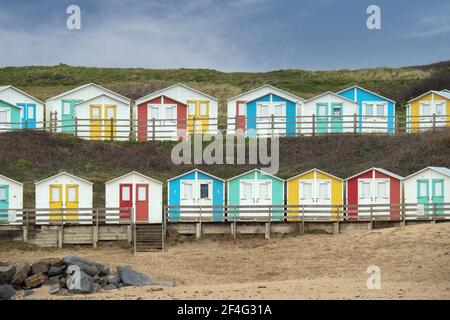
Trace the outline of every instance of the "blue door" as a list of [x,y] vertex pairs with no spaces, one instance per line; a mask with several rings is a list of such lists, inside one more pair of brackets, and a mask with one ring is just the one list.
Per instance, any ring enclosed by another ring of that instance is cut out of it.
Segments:
[[0,223],[3,222],[7,222],[8,220],[9,199],[9,186],[5,185],[0,185]]
[[21,108],[22,120],[21,118],[22,124],[22,128],[27,128],[32,129],[36,128],[36,105],[34,104],[28,104],[22,103],[24,104],[16,104]]

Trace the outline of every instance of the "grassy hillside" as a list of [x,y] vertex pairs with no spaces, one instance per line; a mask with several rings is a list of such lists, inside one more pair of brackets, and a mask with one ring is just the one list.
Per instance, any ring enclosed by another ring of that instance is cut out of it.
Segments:
[[[104,206],[104,182],[133,170],[135,170],[164,182],[168,179],[193,168],[191,165],[177,166],[171,162],[171,152],[174,142],[139,143],[114,143],[79,140],[73,137],[36,132],[2,133],[0,139],[0,174],[24,182],[25,192],[25,207],[34,207],[34,182],[62,171],[67,171],[94,182],[95,194],[94,206]],[[404,176],[408,175],[427,166],[450,166],[450,130],[412,135],[380,136],[346,136],[295,138],[285,138],[280,140],[280,168],[278,176],[288,178],[312,168],[318,168],[343,178],[350,176],[373,166],[382,167]],[[203,165],[198,168],[223,178],[229,178],[255,167],[248,165]]]
[[10,84],[25,90],[40,99],[45,100],[52,96],[86,83],[94,82],[118,92],[133,99],[178,82],[186,84],[220,99],[220,108],[219,113],[222,118],[226,112],[225,102],[227,98],[231,97],[263,84],[268,83],[298,95],[305,98],[310,98],[325,91],[338,91],[355,84],[359,85],[393,99],[398,102],[398,113],[403,113],[405,102],[414,96],[432,88],[437,89],[450,88],[450,61],[430,65],[401,68],[383,68],[352,70],[322,71],[282,70],[263,73],[226,73],[213,70],[199,69],[188,69],[156,70],[136,68],[131,69],[74,67],[66,65],[50,66],[10,67],[0,68],[0,85]]

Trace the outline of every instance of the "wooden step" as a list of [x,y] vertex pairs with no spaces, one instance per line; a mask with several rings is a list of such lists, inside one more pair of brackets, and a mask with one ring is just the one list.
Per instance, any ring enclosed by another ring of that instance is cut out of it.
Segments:
[[163,249],[162,230],[162,224],[136,224],[136,247],[136,251],[140,252],[159,251]]

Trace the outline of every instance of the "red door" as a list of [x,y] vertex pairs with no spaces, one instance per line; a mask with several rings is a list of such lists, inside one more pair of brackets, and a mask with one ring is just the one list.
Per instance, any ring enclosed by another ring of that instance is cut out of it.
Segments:
[[149,195],[149,188],[148,184],[137,184],[136,187],[136,221],[139,222],[148,222],[149,218],[149,211],[148,213],[149,203],[148,197]]
[[245,101],[237,101],[236,104],[236,130],[242,130],[243,133],[245,133],[246,121],[246,112]]
[[132,211],[128,208],[133,208],[133,194],[132,190],[133,186],[132,184],[120,184],[120,192],[119,196],[120,198],[119,205],[122,210],[120,210],[120,219],[131,219],[130,211]]

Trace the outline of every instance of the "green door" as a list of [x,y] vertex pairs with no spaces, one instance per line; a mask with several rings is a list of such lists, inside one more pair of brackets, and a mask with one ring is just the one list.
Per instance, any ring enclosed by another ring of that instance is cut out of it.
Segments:
[[431,212],[429,204],[429,180],[424,180],[421,179],[417,180],[417,204],[418,210],[417,210],[419,214],[427,214],[431,213]]
[[316,106],[316,133],[320,134],[323,133],[328,133],[328,122],[329,124],[328,117],[328,103],[317,103]]
[[56,124],[58,127],[61,126],[61,131],[64,132],[74,132],[75,130],[74,124],[75,112],[75,104],[82,102],[82,100],[62,100],[61,103],[61,123]]
[[5,185],[0,185],[0,222],[7,222],[8,220],[9,199],[9,186]]
[[432,202],[436,207],[436,214],[444,214],[443,208],[444,198],[444,180],[442,179],[433,179],[432,182]]
[[331,106],[332,113],[331,120],[331,132],[334,133],[342,133],[343,131],[343,104],[341,103],[332,103]]

